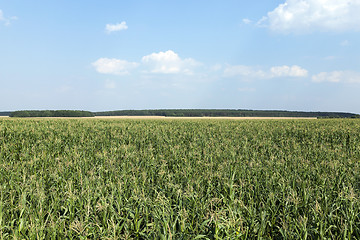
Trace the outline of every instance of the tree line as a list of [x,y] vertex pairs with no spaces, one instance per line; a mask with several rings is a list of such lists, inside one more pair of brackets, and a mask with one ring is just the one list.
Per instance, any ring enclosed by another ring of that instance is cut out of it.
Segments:
[[95,113],[96,116],[154,116],[177,117],[305,117],[328,118],[359,118],[360,115],[355,114],[351,113],[339,112],[311,112],[291,111],[269,110],[258,110],[226,109],[161,109],[157,110],[120,110],[116,111],[96,112]]
[[9,112],[0,112],[0,116],[21,117],[83,117],[106,116],[154,116],[177,117],[303,117],[326,118],[360,118],[360,115],[351,113],[341,112],[313,112],[291,111],[269,110],[254,110],[232,109],[155,109],[153,110],[123,110],[113,111],[95,112],[75,110],[28,110]]
[[11,113],[12,112],[0,112],[0,116],[9,116]]
[[11,112],[9,116],[12,117],[95,117],[94,113],[88,111],[72,110],[25,110],[23,111],[19,111]]

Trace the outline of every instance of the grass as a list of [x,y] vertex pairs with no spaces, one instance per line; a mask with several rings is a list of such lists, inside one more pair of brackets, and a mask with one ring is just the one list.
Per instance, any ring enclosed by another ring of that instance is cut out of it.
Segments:
[[360,239],[360,203],[359,199],[360,183],[360,120],[354,120],[173,120],[29,119],[0,119],[0,239],[236,239]]

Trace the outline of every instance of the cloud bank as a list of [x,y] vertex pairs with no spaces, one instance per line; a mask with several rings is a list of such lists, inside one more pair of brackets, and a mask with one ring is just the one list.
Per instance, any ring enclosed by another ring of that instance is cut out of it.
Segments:
[[312,76],[312,80],[319,83],[322,82],[342,83],[360,83],[360,74],[359,72],[347,71],[334,71],[330,72],[322,72],[318,74]]
[[360,31],[360,0],[286,0],[285,3],[281,4],[261,19],[258,23],[259,25],[263,25],[276,32],[289,33],[307,33],[315,31],[333,31],[337,32],[350,31]]
[[[316,83],[324,83],[328,82],[335,83],[360,83],[360,73],[355,71],[340,71],[322,72],[309,76],[309,71],[301,66],[295,65],[289,65],[275,66],[267,68],[244,65],[220,65],[198,68],[204,65],[191,58],[182,58],[172,50],[154,53],[143,56],[139,62],[132,62],[125,60],[114,58],[100,58],[91,64],[97,72],[101,74],[118,75],[122,76],[136,73],[143,76],[176,75],[181,75],[182,78],[191,80],[200,76],[205,79],[214,77],[218,79],[231,78],[246,81],[274,79],[284,78],[288,79],[295,78],[302,79],[306,78]],[[113,83],[108,83],[106,88],[113,88]]]
[[241,65],[238,65],[234,66],[227,66],[224,71],[224,76],[227,77],[231,77],[238,76],[245,77],[249,79],[268,79],[282,77],[307,77],[309,72],[305,69],[301,67],[296,65],[290,66],[285,65],[283,66],[276,66],[272,67],[268,70],[265,70],[249,66]]
[[96,61],[92,63],[93,66],[97,72],[105,74],[122,75],[129,74],[131,70],[141,66],[145,73],[156,74],[193,74],[194,68],[202,64],[190,58],[185,59],[181,59],[174,51],[168,49],[168,51],[149,54],[150,55],[143,56],[140,63],[131,62],[124,60],[112,58],[101,58]]

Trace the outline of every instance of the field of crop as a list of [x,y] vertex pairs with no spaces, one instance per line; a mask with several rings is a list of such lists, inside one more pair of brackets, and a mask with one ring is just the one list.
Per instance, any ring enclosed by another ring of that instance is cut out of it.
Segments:
[[360,239],[360,120],[156,120],[132,119],[4,119],[0,123],[0,239],[256,239]]

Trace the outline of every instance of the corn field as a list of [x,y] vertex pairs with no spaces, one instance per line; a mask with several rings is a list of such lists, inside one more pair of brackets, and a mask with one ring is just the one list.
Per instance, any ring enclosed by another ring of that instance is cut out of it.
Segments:
[[360,120],[146,120],[62,119],[0,119],[0,239],[360,239]]

